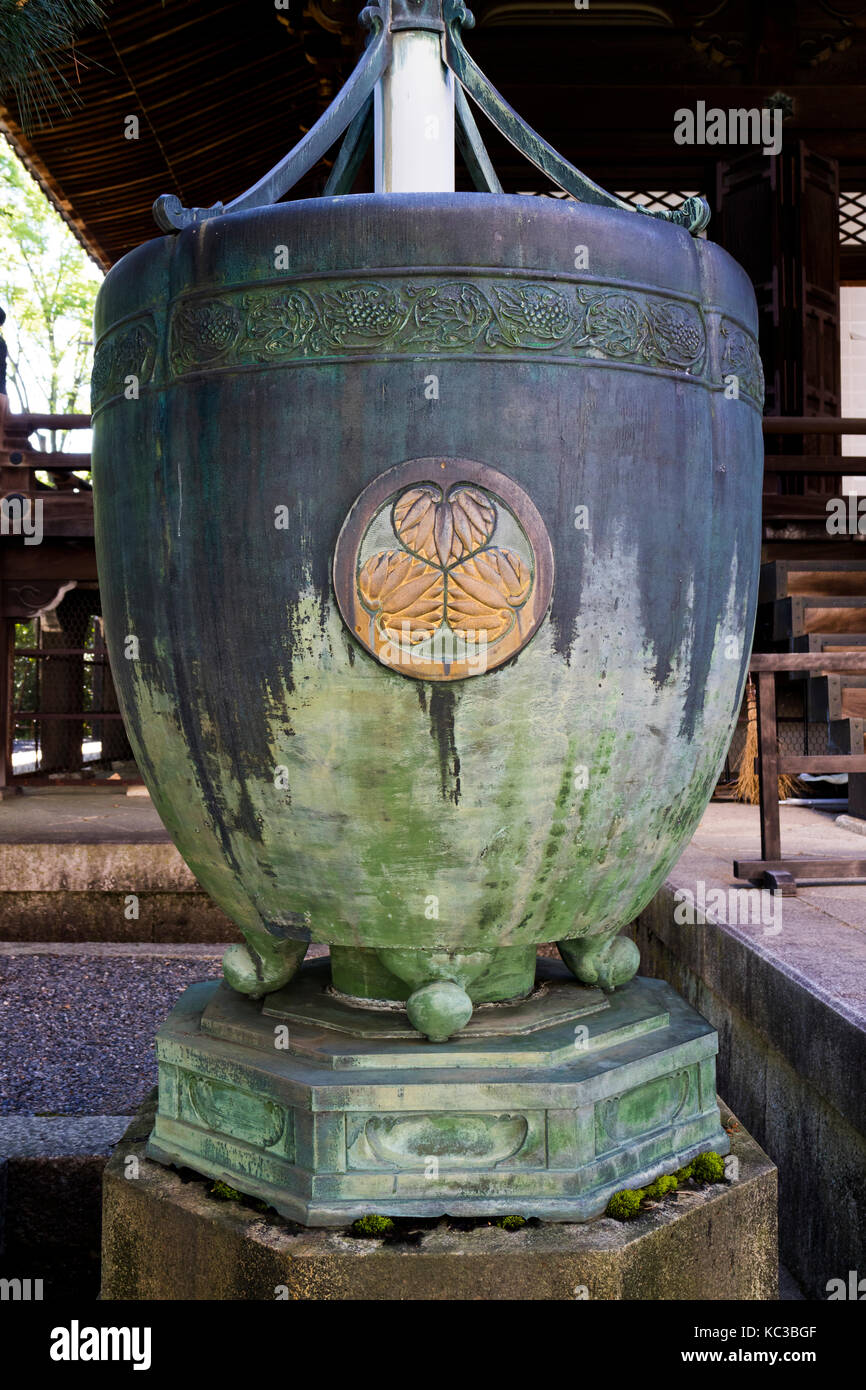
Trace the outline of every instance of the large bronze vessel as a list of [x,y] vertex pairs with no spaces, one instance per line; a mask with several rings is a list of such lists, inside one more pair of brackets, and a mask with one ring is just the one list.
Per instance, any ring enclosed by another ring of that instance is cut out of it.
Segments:
[[756,597],[760,513],[762,384],[752,285],[721,248],[695,234],[702,215],[658,220],[604,199],[569,202],[485,192],[337,194],[205,214],[162,213],[178,229],[137,249],[110,272],[98,300],[93,452],[99,561],[112,666],[130,738],[157,809],[199,882],[240,927],[248,945],[229,949],[224,973],[233,990],[259,998],[286,989],[310,941],[330,944],[332,987],[344,1001],[404,1002],[411,1030],[439,1042],[460,1031],[477,1006],[531,995],[538,943],[554,942],[580,982],[610,991],[635,975],[637,948],[618,934],[645,907],[694,830],[719,773],[740,703]]
[[[377,195],[305,201],[224,217],[139,248],[111,272],[99,298],[94,457],[100,561],[111,654],[130,735],[158,811],[202,884],[252,940],[291,938],[379,952],[376,977],[397,951],[494,953],[564,939],[584,980],[614,970],[610,939],[640,912],[691,834],[717,777],[738,708],[754,606],[761,470],[760,393],[752,286],[726,253],[682,229],[629,214],[550,200],[466,195]],[[274,988],[286,978],[265,952],[259,971],[234,963],[236,986]],[[376,607],[374,556],[408,557]],[[426,542],[388,511],[403,496],[431,526]],[[449,548],[436,551],[431,527],[437,511],[449,520]],[[273,271],[276,246],[291,247],[291,270]],[[141,382],[138,400],[124,399],[124,378],[135,371]],[[725,399],[725,376],[741,373],[740,400]],[[574,246],[587,246],[589,269],[574,270]]]

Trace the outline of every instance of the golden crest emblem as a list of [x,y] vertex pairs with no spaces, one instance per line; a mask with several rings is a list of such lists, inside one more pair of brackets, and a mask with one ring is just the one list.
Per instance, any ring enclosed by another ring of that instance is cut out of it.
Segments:
[[401,673],[423,679],[452,680],[482,674],[514,656],[533,636],[545,614],[552,594],[553,556],[546,528],[534,504],[514,481],[482,464],[468,460],[435,458],[408,461],[380,476],[363,492],[351,510],[337,543],[334,566],[335,586],[340,612],[352,632],[377,659]]

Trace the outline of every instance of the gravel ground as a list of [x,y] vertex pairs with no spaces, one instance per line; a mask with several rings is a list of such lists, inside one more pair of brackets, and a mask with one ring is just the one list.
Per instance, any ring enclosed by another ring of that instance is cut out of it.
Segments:
[[[58,943],[47,948],[3,942],[0,952],[0,1115],[132,1115],[157,1080],[153,1038],[180,995],[192,982],[221,977],[222,945],[211,954],[201,946],[171,945],[163,948],[168,954],[190,950],[194,955],[162,954],[152,945]],[[326,946],[312,945],[307,959],[327,954]],[[557,956],[555,946],[540,948],[539,954]]]
[[157,1079],[153,1037],[183,990],[192,982],[221,975],[220,955],[183,958],[45,955],[0,958],[0,1114],[116,1115],[133,1114]]

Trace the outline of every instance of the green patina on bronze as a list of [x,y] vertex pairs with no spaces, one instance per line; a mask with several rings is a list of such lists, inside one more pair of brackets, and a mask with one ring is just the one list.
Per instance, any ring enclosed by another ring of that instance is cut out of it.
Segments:
[[371,999],[406,1000],[416,987],[433,980],[450,980],[462,986],[474,1004],[521,998],[533,989],[536,970],[536,946],[530,945],[504,948],[489,952],[434,952],[394,949],[370,949],[333,946],[330,953],[332,978],[335,989],[346,995]]
[[[160,1073],[159,1109],[148,1149],[150,1156],[196,1169],[271,1204],[287,1218],[334,1227],[365,1215],[533,1215],[547,1220],[582,1221],[602,1214],[613,1194],[626,1186],[645,1186],[712,1147],[725,1154],[730,1144],[721,1124],[714,1088],[716,1032],[661,980],[636,980],[611,995],[577,986],[561,964],[541,962],[536,993],[526,1002],[476,1009],[470,1026],[447,1042],[424,1042],[402,1010],[356,1009],[357,1019],[329,993],[327,962],[313,962],[294,984],[258,1006],[212,981],[189,988],[156,1038]],[[275,1035],[285,1029],[285,1048],[275,1051]]]
[[[290,979],[309,939],[338,946],[346,993],[365,992],[370,967],[353,950],[380,953],[373,973],[395,999],[406,999],[407,975],[392,968],[400,953],[415,952],[414,988],[443,977],[433,960],[484,952],[485,998],[510,997],[516,980],[502,953],[556,940],[579,978],[611,988],[629,978],[637,963],[631,946],[610,942],[652,896],[703,812],[737,713],[754,610],[761,477],[760,378],[752,287],[723,251],[662,223],[589,207],[494,195],[375,195],[291,203],[218,218],[137,250],[109,274],[98,304],[94,456],[97,534],[111,656],[131,737],[159,812],[203,886],[242,928],[250,948],[233,948],[225,973],[236,989],[261,995]],[[554,548],[552,608],[531,642],[498,669],[455,683],[413,679],[379,664],[346,629],[333,598],[331,568],[336,538],[355,500],[370,482],[403,460],[436,457],[473,459],[514,480],[535,503]],[[740,400],[725,399],[723,378],[736,368],[743,379]],[[291,270],[274,273],[273,246],[291,247]],[[572,269],[574,245],[589,246],[591,273]],[[471,978],[454,967],[449,977],[473,998]],[[140,376],[137,400],[122,394],[129,373]],[[430,374],[438,379],[438,400],[424,396]],[[137,638],[137,659],[126,659],[128,635]],[[408,269],[422,244],[425,265]]]

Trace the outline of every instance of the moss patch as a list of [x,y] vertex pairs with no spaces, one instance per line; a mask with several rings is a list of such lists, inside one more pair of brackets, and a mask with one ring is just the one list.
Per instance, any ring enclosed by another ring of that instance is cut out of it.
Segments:
[[654,1180],[652,1184],[644,1190],[644,1195],[647,1199],[654,1200],[660,1200],[668,1194],[677,1190],[678,1186],[678,1181],[676,1177],[672,1175],[662,1175]]
[[394,1222],[390,1217],[374,1214],[369,1214],[355,1220],[350,1229],[355,1236],[366,1238],[380,1238],[390,1234],[395,1230]]
[[624,1189],[614,1194],[609,1201],[605,1214],[621,1221],[627,1221],[636,1218],[639,1214],[644,1193],[642,1189],[630,1190]]
[[220,1201],[230,1201],[243,1202],[249,1207],[262,1213],[269,1212],[272,1220],[283,1223],[283,1219],[267,1202],[243,1193],[230,1185],[220,1180],[215,1180],[207,1186],[207,1196]]
[[497,1219],[493,1224],[498,1227],[505,1230],[516,1230],[522,1228],[527,1224],[526,1219],[519,1215],[507,1215]]
[[614,1194],[609,1201],[605,1214],[619,1220],[632,1220],[639,1214],[644,1200],[658,1201],[676,1192],[679,1186],[690,1180],[705,1184],[726,1182],[724,1159],[714,1151],[705,1151],[672,1175],[663,1175],[655,1179],[653,1183],[645,1189],[624,1189]]
[[697,1156],[691,1164],[692,1176],[695,1180],[704,1183],[720,1183],[725,1181],[725,1167],[723,1158],[718,1154],[712,1151],[708,1151]]
[[220,1200],[224,1200],[239,1201],[244,1200],[242,1194],[236,1189],[220,1180],[216,1180],[211,1185],[209,1189],[209,1195]]

